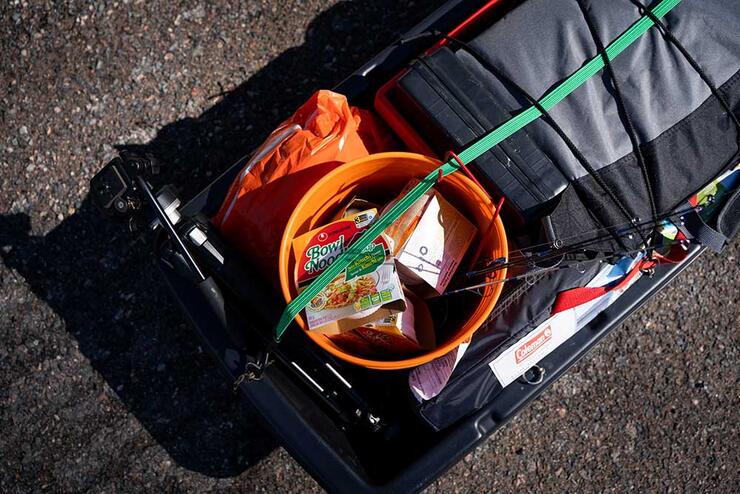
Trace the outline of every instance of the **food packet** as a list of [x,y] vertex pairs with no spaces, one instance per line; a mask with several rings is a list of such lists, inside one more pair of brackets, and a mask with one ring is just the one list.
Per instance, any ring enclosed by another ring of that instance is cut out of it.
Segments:
[[387,355],[413,354],[423,350],[433,350],[436,345],[434,327],[431,314],[424,300],[414,294],[407,288],[404,292],[406,299],[406,310],[369,323],[354,331],[370,342],[376,354]]
[[353,330],[336,335],[330,336],[331,340],[345,350],[357,355],[373,357],[382,356],[390,356],[397,357],[410,356],[425,350],[430,350],[436,347],[434,326],[431,314],[424,300],[405,288],[404,293],[406,300],[406,310],[402,312],[397,312]]
[[[421,197],[403,214],[384,231],[394,242],[394,253],[402,282],[416,293],[428,298],[441,295],[447,287],[477,232],[476,227],[448,202],[435,189],[431,189]],[[418,179],[408,183],[400,196],[417,184]],[[395,201],[386,206],[386,210],[393,205]]]
[[[329,335],[338,334],[407,309],[401,285],[391,253],[392,243],[386,236],[380,235],[306,306],[305,312],[308,329]],[[305,288],[353,243],[377,219],[377,209],[371,209],[347,216],[304,234],[294,239],[292,247],[296,262],[295,275],[296,285],[299,291]]]

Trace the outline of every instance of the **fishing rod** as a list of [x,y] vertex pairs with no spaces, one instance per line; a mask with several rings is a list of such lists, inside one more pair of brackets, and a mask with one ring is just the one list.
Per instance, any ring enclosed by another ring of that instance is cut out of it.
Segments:
[[523,279],[531,279],[534,277],[556,271],[581,267],[585,264],[592,262],[598,262],[600,263],[617,260],[629,255],[643,253],[647,254],[660,248],[676,245],[686,246],[687,241],[683,239],[679,241],[673,241],[668,244],[640,249],[636,249],[624,252],[598,256],[597,258],[576,261],[571,263],[564,263],[560,262],[553,266],[539,268],[520,274],[501,279],[489,281],[447,291],[440,296],[446,296],[466,292],[477,293],[476,290],[497,284]]
[[[634,227],[654,226],[656,221],[662,222],[656,225],[657,230],[669,226],[684,225],[684,215],[692,213],[699,213],[716,202],[716,195],[710,194],[703,199],[702,203],[679,210],[662,213],[657,216],[656,220],[650,219],[638,223],[630,222],[599,227],[566,237],[509,251],[509,259],[515,255],[530,257],[541,252],[548,252],[554,249],[561,249],[565,241],[582,237],[591,233],[598,232],[603,230],[607,233],[572,244],[567,245],[567,247],[582,246],[602,240],[612,238],[631,237]],[[484,259],[475,264],[490,263],[491,259]],[[537,252],[534,250],[542,247],[548,247],[549,249]],[[608,229],[615,229],[615,232],[609,232]],[[644,233],[649,230],[640,230]],[[677,216],[679,221],[674,221]]]
[[[565,250],[553,250],[531,253],[517,259],[507,261],[505,257],[494,259],[489,262],[486,267],[465,273],[466,277],[471,278],[480,275],[486,274],[504,269],[529,266],[534,266],[564,259],[575,254],[580,255],[586,255],[591,252],[594,258],[602,253],[585,248],[602,239],[596,239],[592,241],[571,247]],[[613,252],[609,254],[622,256],[624,252]],[[635,250],[638,252],[644,251],[646,247]],[[647,228],[644,232],[649,232]]]
[[[562,245],[565,241],[576,238],[582,237],[591,233],[598,232],[603,230],[616,229],[616,232],[607,232],[607,236],[614,236],[616,233],[619,238],[627,236],[634,231],[633,226],[643,226],[654,225],[654,220],[650,219],[637,223],[628,222],[620,224],[599,227],[591,230],[566,237],[510,251],[510,253],[524,252],[533,250],[539,247],[552,247],[559,248],[558,245]],[[659,216],[658,219],[664,221],[676,216],[681,216],[693,212],[698,212],[703,209],[703,205],[696,206],[673,212],[668,212]],[[625,231],[620,233],[621,229]]]
[[[521,267],[537,267],[538,264],[553,262],[559,263],[566,259],[567,256],[580,255],[587,257],[584,259],[580,259],[576,262],[587,262],[602,259],[620,258],[630,254],[652,252],[658,249],[670,246],[666,243],[652,247],[645,246],[632,250],[605,253],[601,252],[591,251],[584,249],[571,250],[566,253],[557,252],[537,259],[533,258],[528,258],[517,260],[510,262],[505,262],[505,258],[498,258],[496,263],[486,268],[464,274],[469,278],[502,270]],[[686,242],[684,239],[675,243],[680,244]],[[542,268],[549,268],[552,266],[545,266]],[[591,253],[591,257],[587,256]]]
[[[614,232],[609,232],[569,245],[564,249],[557,246],[565,240],[582,237],[587,234],[613,228],[627,228],[621,236],[632,236],[635,227],[650,227],[640,230],[641,234],[653,230],[654,222],[653,219],[639,223],[626,223],[619,225],[601,227],[579,234],[573,235],[564,239],[560,239],[510,251],[509,261],[504,258],[486,259],[479,261],[476,265],[485,267],[481,269],[468,272],[466,276],[470,277],[510,267],[514,267],[522,265],[530,265],[535,262],[541,262],[551,261],[570,254],[584,251],[584,248],[604,240],[614,237]],[[681,216],[688,213],[701,211],[704,206],[698,205],[685,209],[660,215],[659,220],[665,220],[672,217]],[[511,260],[512,254],[517,257]],[[543,247],[548,249],[538,250]]]

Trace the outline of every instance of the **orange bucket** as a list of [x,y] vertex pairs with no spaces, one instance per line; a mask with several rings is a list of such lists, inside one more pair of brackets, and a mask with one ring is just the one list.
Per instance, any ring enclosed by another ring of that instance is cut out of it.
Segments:
[[[279,275],[283,294],[287,303],[298,295],[294,280],[295,261],[291,247],[294,238],[331,221],[340,208],[356,196],[382,205],[394,199],[411,179],[424,177],[441,165],[438,160],[413,153],[393,152],[375,154],[344,164],[326,175],[307,191],[289,219],[281,241],[279,264]],[[314,342],[331,354],[345,361],[368,368],[382,370],[395,370],[415,367],[447,354],[469,338],[484,322],[492,310],[503,288],[503,283],[495,283],[482,288],[482,297],[472,294],[464,300],[452,299],[450,305],[461,306],[465,314],[459,321],[459,328],[446,335],[438,335],[439,344],[434,350],[401,360],[375,360],[350,354],[324,335],[308,331],[303,319],[299,314],[295,320]],[[435,187],[445,199],[477,226],[479,232],[474,244],[480,241],[484,242],[481,257],[499,258],[508,256],[507,239],[501,219],[497,218],[492,229],[491,221],[495,207],[482,189],[461,172],[444,177]],[[503,269],[492,273],[486,281],[503,280],[507,271]]]

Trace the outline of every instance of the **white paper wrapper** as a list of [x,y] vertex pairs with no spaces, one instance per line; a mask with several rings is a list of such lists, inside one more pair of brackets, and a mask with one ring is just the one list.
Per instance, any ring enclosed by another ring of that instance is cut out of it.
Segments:
[[428,363],[415,368],[409,373],[409,385],[413,395],[420,401],[426,401],[438,395],[446,385],[454,369],[462,358],[470,342],[466,341],[447,354]]

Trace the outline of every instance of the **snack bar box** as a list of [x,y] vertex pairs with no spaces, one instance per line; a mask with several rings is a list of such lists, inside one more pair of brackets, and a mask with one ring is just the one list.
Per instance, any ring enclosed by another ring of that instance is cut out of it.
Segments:
[[[300,464],[326,489],[333,492],[413,492],[423,489],[504,424],[551,385],[605,336],[664,287],[702,252],[696,247],[683,263],[660,268],[653,277],[643,276],[604,312],[539,363],[545,372],[540,382],[532,384],[517,381],[508,386],[491,404],[438,433],[414,420],[412,412],[384,419],[395,423],[393,444],[385,440],[386,434],[359,433],[344,426],[305,380],[298,379],[280,361],[268,366],[258,380],[242,380],[237,389],[263,419],[265,425]],[[264,347],[262,340],[249,337],[249,324],[262,325],[263,333],[268,334],[273,330],[269,323],[251,318],[246,322],[242,319],[228,317],[230,313],[244,311],[244,301],[237,306],[227,297],[222,300],[222,311],[227,317],[214,317],[203,291],[161,259],[163,252],[158,252],[160,269],[203,345],[220,364],[229,382],[235,382],[244,373],[245,363],[256,360]],[[347,96],[352,103],[369,107],[377,90],[412,60],[436,42],[434,38],[414,35],[435,30],[447,32],[462,24],[474,22],[480,9],[490,12],[519,2],[468,0],[450,0],[404,35],[410,41],[391,45],[337,86],[334,90]],[[213,215],[222,202],[232,181],[241,168],[242,162],[236,164],[182,208],[184,215]],[[394,378],[393,372],[376,372],[360,369],[332,360],[332,365],[349,376],[363,371],[365,380],[386,387]],[[313,345],[304,334],[292,327],[281,345],[286,353]],[[395,443],[408,445],[401,455],[394,453]],[[256,276],[247,282],[257,287],[263,282]],[[263,304],[259,299],[251,299],[253,305]]]

